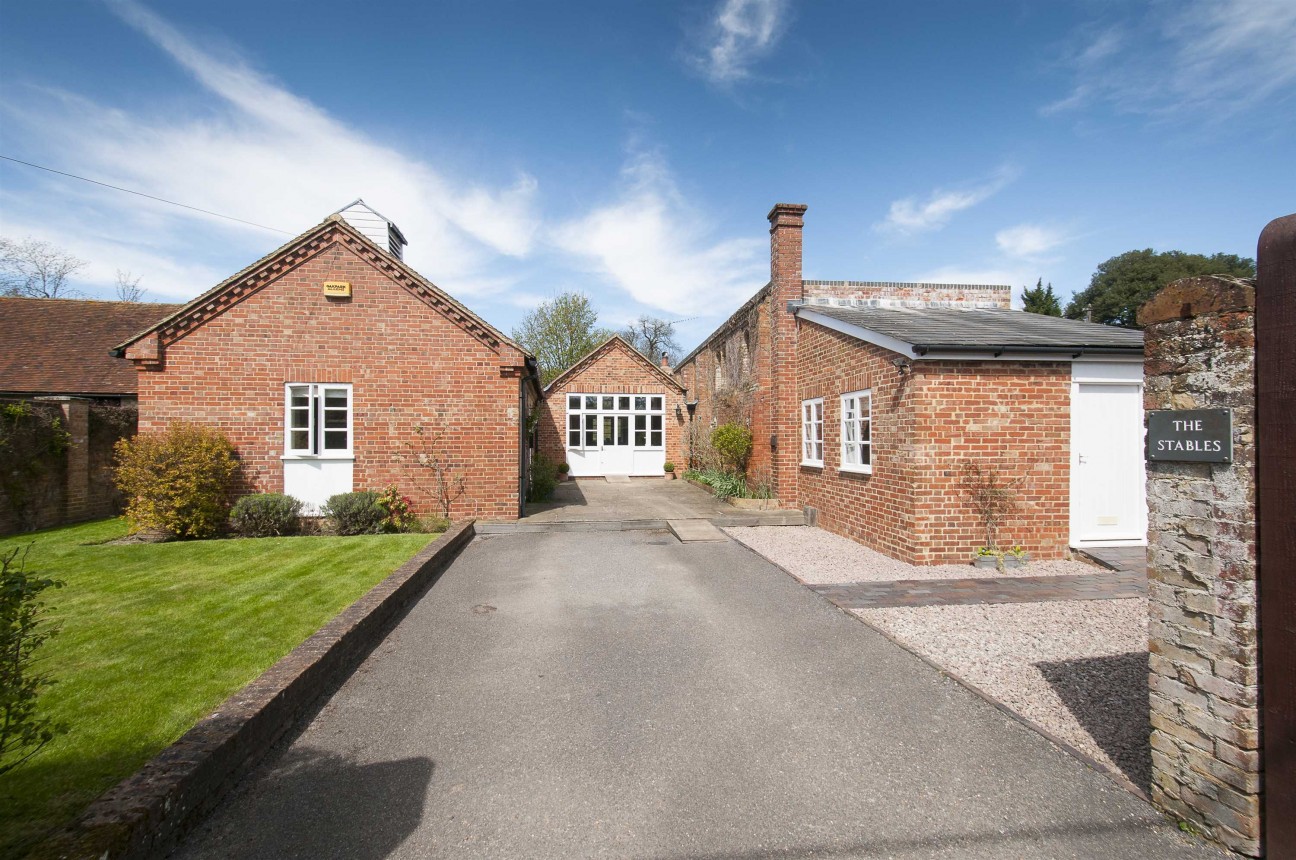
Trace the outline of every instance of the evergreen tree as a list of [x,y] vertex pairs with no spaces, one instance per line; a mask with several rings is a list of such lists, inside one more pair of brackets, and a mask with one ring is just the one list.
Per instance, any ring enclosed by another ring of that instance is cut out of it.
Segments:
[[1023,309],[1027,312],[1057,317],[1062,316],[1062,308],[1059,298],[1054,292],[1051,282],[1045,287],[1041,277],[1034,288],[1024,289],[1022,294],[1023,304]]
[[1088,319],[1094,322],[1137,328],[1136,316],[1139,308],[1162,288],[1171,282],[1182,278],[1206,275],[1223,275],[1241,278],[1255,276],[1255,260],[1234,255],[1219,253],[1210,256],[1174,251],[1157,253],[1151,249],[1130,251],[1111,258],[1099,265],[1088,288],[1076,294],[1066,308],[1065,316],[1072,319]]

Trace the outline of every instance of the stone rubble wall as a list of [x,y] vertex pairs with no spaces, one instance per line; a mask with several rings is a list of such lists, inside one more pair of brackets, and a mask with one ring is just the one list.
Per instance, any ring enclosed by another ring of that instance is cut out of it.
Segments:
[[1250,282],[1202,276],[1171,283],[1141,309],[1138,320],[1145,326],[1145,409],[1233,409],[1233,463],[1149,462],[1147,466],[1149,522],[1148,563],[1152,799],[1158,806],[1216,842],[1248,856],[1260,856],[1261,767],[1259,737],[1256,570],[1255,393],[1255,290]]

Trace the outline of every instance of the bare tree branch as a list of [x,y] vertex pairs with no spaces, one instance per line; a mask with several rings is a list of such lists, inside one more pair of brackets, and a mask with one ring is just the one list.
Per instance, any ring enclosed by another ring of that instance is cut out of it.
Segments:
[[28,237],[19,241],[0,237],[0,292],[5,295],[38,298],[72,298],[81,295],[66,286],[66,279],[85,265],[84,261],[54,245]]
[[124,302],[141,302],[147,291],[139,286],[140,276],[132,276],[131,272],[118,269],[116,273],[116,295],[118,300]]

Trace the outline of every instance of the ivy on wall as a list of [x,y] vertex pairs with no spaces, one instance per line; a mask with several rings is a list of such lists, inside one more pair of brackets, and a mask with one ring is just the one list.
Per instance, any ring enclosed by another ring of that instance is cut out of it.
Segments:
[[4,513],[24,531],[38,526],[35,519],[41,507],[37,496],[42,493],[60,492],[63,480],[49,480],[51,475],[62,473],[67,468],[65,455],[72,438],[63,425],[61,410],[55,405],[26,401],[9,401],[0,406],[0,497],[5,507]]

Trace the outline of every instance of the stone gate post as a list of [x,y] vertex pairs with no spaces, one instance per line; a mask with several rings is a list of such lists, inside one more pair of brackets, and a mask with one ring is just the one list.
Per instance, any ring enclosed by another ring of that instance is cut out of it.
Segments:
[[[1145,409],[1150,410],[1231,410],[1232,462],[1209,462],[1216,441],[1188,435],[1162,444],[1163,460],[1150,451],[1147,471],[1149,520],[1148,562],[1152,798],[1155,804],[1217,842],[1246,855],[1259,856],[1261,774],[1256,596],[1255,353],[1255,287],[1249,282],[1216,277],[1197,277],[1171,283],[1141,308],[1138,321],[1145,326]],[[1149,425],[1149,446],[1159,444]]]

